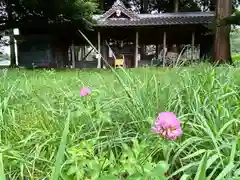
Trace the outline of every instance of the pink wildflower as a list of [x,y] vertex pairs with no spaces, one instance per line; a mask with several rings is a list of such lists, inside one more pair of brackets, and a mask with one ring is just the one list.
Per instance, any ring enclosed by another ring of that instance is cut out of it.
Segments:
[[81,88],[80,91],[80,96],[86,96],[90,94],[91,92],[90,88]]
[[182,131],[181,127],[180,122],[177,118],[175,114],[171,112],[160,112],[158,116],[153,128],[152,127],[152,132],[156,134],[158,134],[165,138],[167,138],[170,140],[175,140],[176,138],[177,137],[182,135]]

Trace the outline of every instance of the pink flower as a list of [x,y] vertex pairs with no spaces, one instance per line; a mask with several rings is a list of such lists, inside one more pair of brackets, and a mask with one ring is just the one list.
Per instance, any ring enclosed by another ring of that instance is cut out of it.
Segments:
[[152,127],[152,132],[170,140],[175,140],[177,137],[182,135],[182,131],[181,127],[180,122],[177,118],[175,114],[171,112],[160,112],[158,116],[153,128]]
[[91,92],[90,88],[81,88],[80,91],[80,96],[88,96]]

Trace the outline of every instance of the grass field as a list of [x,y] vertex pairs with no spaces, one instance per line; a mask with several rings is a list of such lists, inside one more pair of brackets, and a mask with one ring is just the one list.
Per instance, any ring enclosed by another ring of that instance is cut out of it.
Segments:
[[236,54],[232,55],[233,62],[239,63],[240,61],[240,54]]
[[[69,180],[100,179],[106,180],[115,179],[163,179],[184,179],[207,180],[214,179],[218,180],[227,179],[236,180],[240,178],[240,143],[239,139],[240,107],[240,69],[231,67],[219,67],[215,68],[203,65],[193,68],[155,69],[140,69],[112,72],[107,70],[99,71],[66,71],[62,72],[50,71],[17,71],[11,70],[7,71],[1,70],[0,96],[1,100],[0,123],[0,179],[9,178],[16,180],[26,179],[37,180],[47,178],[52,180],[63,179]],[[165,140],[151,133],[151,128],[158,114],[163,111],[170,111],[175,113],[181,122],[183,136],[174,141]],[[80,87],[89,87],[93,90],[90,96],[80,97],[79,93]]]

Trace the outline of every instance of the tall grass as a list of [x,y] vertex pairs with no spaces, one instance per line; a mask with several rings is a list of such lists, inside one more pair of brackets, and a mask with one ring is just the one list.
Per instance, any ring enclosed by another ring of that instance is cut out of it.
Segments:
[[[96,179],[105,175],[115,175],[121,177],[130,176],[137,172],[143,174],[152,170],[158,162],[165,161],[170,165],[166,177],[171,180],[176,177],[202,179],[232,179],[240,177],[239,144],[238,136],[240,119],[240,95],[239,82],[240,73],[239,69],[228,67],[213,68],[205,65],[192,68],[152,69],[145,69],[127,70],[125,73],[118,69],[117,74],[107,71],[94,72],[74,71],[65,72],[45,71],[14,71],[2,72],[0,88],[1,107],[0,116],[0,147],[3,158],[0,163],[0,173],[12,179],[41,179],[45,178],[58,179]],[[182,123],[183,135],[179,140],[172,142],[166,142],[151,134],[150,129],[156,115],[161,111],[174,111]],[[79,97],[79,88],[86,86],[94,90],[92,97]]]

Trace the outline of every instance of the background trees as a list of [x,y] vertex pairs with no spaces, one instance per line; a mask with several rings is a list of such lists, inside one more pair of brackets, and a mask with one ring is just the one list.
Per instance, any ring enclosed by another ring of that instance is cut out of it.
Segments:
[[[89,24],[92,20],[91,18],[94,13],[101,11],[105,11],[111,7],[115,0],[67,0],[69,1],[61,0],[43,0],[39,1],[31,0],[2,0],[0,3],[0,30],[32,26],[35,27],[48,27],[53,29],[59,33],[59,27],[72,28],[89,28]],[[216,11],[220,17],[216,17],[219,21],[220,18],[229,16],[239,4],[239,0],[130,0],[122,0],[128,8],[132,8],[132,10],[139,13],[164,12],[173,12],[179,11],[183,12],[188,11],[213,11],[217,10],[216,7],[220,7],[225,14],[221,14],[220,11]],[[220,27],[215,27],[217,33],[216,38],[225,36],[223,41],[222,39],[220,46],[216,45],[219,42],[215,40],[215,47],[219,47],[222,49],[229,49],[227,37],[229,37],[229,30],[223,31],[223,26],[228,27],[229,28],[228,24],[240,24],[240,13],[236,13],[236,17],[226,18],[225,23],[222,27],[220,32]],[[221,55],[216,55],[216,48],[215,49],[215,62],[223,58]],[[229,55],[224,57],[229,63],[230,59]]]

